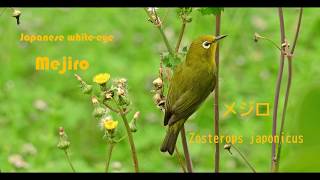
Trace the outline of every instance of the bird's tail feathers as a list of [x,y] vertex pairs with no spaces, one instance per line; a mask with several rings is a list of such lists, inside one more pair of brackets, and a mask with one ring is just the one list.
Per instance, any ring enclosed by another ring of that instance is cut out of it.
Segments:
[[168,152],[171,156],[173,154],[177,140],[179,133],[184,123],[184,122],[182,119],[179,123],[179,121],[173,124],[174,125],[169,125],[168,131],[162,144],[161,149],[160,147],[161,152]]
[[179,131],[176,132],[171,129],[173,128],[169,128],[169,131],[167,133],[163,142],[160,150],[163,152],[167,152],[168,151],[171,156],[173,154],[176,143],[179,133]]

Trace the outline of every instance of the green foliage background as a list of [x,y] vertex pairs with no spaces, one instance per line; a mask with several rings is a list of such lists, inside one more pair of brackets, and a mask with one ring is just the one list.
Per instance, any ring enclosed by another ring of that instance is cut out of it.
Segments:
[[[128,79],[130,96],[133,104],[133,111],[141,111],[141,117],[138,121],[138,132],[134,134],[141,171],[154,172],[170,172],[181,171],[177,159],[161,153],[159,149],[166,131],[162,124],[162,114],[153,104],[151,91],[153,79],[157,77],[159,62],[159,53],[166,50],[160,34],[147,19],[145,12],[140,8],[76,8],[72,9],[62,8],[22,8],[21,25],[17,26],[14,18],[11,17],[11,10],[7,10],[0,17],[0,138],[0,170],[5,171],[34,171],[38,172],[55,171],[71,171],[65,159],[63,152],[56,148],[58,140],[58,126],[64,126],[71,142],[70,152],[72,161],[77,171],[86,172],[103,172],[106,155],[106,146],[97,122],[91,114],[93,109],[90,102],[90,98],[82,94],[71,71],[62,76],[56,72],[35,72],[35,58],[40,55],[59,60],[68,55],[74,58],[87,59],[91,67],[85,72],[77,72],[90,84],[94,75],[101,72],[109,72],[113,78],[124,77]],[[243,135],[245,143],[237,145],[259,172],[270,170],[271,144],[249,144],[249,136],[254,135],[267,135],[271,133],[272,110],[270,117],[257,117],[253,114],[247,117],[237,115],[221,116],[226,109],[224,105],[236,102],[236,110],[239,114],[241,102],[269,102],[272,109],[275,84],[279,61],[279,53],[270,43],[263,41],[256,43],[252,40],[255,32],[270,38],[279,43],[279,26],[277,9],[255,8],[245,9],[225,8],[222,15],[222,33],[230,35],[221,43],[220,83],[221,134]],[[286,128],[286,134],[304,134],[304,144],[292,144],[284,145],[280,170],[285,171],[320,171],[319,140],[319,117],[320,87],[319,83],[320,23],[319,9],[306,8],[303,15],[301,32],[293,62],[294,70],[291,95],[288,108]],[[90,42],[48,42],[20,43],[20,33],[31,34],[58,34],[67,35],[76,33],[99,34],[112,34],[115,39],[112,43]],[[213,98],[211,95],[201,108],[187,123],[187,133],[189,139],[189,132],[197,132],[203,135],[209,133],[213,134]],[[197,10],[191,13],[193,20],[187,26],[182,46],[187,46],[195,38],[204,34],[214,34],[215,26],[215,18],[211,15],[202,16]],[[191,144],[189,146],[195,172],[213,172],[214,144]],[[124,141],[115,147],[110,170],[117,171],[133,171],[129,145]],[[173,9],[160,9],[159,14],[163,21],[166,33],[174,48],[181,25]],[[233,156],[222,150],[221,155],[221,170],[225,172],[250,172],[235,151]],[[31,143],[37,150],[37,155],[23,155],[29,166],[25,169],[16,169],[8,162],[8,157],[13,154],[21,154],[25,143]],[[285,9],[285,23],[288,40],[292,42],[299,9]],[[43,100],[49,107],[43,111],[37,110],[34,105],[37,100]],[[281,91],[280,112],[282,108],[284,91]]]

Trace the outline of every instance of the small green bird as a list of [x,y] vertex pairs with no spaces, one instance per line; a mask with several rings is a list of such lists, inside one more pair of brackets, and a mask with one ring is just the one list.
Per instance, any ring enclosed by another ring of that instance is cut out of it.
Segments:
[[200,37],[193,41],[187,53],[186,60],[176,67],[170,83],[165,105],[165,109],[164,126],[168,125],[168,131],[161,147],[161,151],[164,152],[168,151],[171,156],[173,154],[177,139],[180,131],[187,119],[198,109],[201,104],[214,89],[216,84],[216,73],[215,54],[218,41],[226,37],[226,35],[220,36],[205,35]]

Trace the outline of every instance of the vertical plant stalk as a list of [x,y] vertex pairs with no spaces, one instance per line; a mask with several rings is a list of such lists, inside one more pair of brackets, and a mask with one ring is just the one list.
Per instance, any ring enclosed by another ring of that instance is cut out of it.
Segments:
[[186,25],[186,22],[183,22],[182,25],[181,29],[177,43],[176,47],[175,52],[178,53],[182,39],[182,37],[183,37]]
[[[169,53],[169,54],[173,56],[174,54],[174,52],[170,45],[170,44],[167,37],[166,36],[164,32],[162,27],[161,22],[156,22],[152,16],[148,11],[147,8],[144,8],[145,11],[149,18],[155,26],[156,26],[160,33],[166,46]],[[156,19],[159,19],[157,16]]]
[[132,133],[130,129],[130,127],[128,123],[128,121],[125,115],[123,110],[120,107],[119,111],[125,125],[128,136],[128,139],[129,141],[132,154],[133,161],[135,170],[135,172],[139,172],[139,168],[137,156],[135,145],[133,140]]
[[76,172],[74,167],[70,159],[69,154],[67,150],[64,150],[65,155],[70,167],[71,167],[72,171],[75,172]]
[[238,153],[248,166],[255,174],[256,172],[256,171],[247,159],[240,150],[241,149],[238,149],[235,145],[231,145]]
[[[146,8],[144,8],[144,9],[147,14],[149,18],[152,22],[158,29],[161,35],[169,53],[171,56],[175,56],[179,49],[181,43],[182,37],[183,37],[186,25],[186,23],[184,20],[183,23],[182,28],[180,33],[176,47],[175,51],[175,53],[171,47],[167,37],[166,36],[163,30],[161,22],[157,22],[159,19],[155,13],[156,17],[154,18],[156,19],[155,21],[151,14],[150,14]],[[186,138],[184,125],[181,130],[181,136],[184,153],[186,161],[187,167],[188,172],[192,172],[192,163],[188,149],[187,141]],[[170,77],[169,78],[170,80]]]
[[[280,59],[280,64],[278,72],[278,76],[277,78],[275,95],[274,102],[273,118],[272,127],[272,136],[274,137],[276,136],[277,126],[277,119],[278,109],[279,97],[283,72],[284,63],[285,55],[283,51],[279,51],[281,52]],[[284,42],[285,44],[285,33],[284,20],[282,8],[278,8],[278,12],[280,24],[281,42],[281,46]],[[276,160],[277,162],[276,153],[276,144],[273,140],[272,144],[271,163],[271,171],[274,172],[275,172],[276,168]]]
[[109,143],[109,145],[107,155],[106,164],[105,168],[105,172],[109,172],[109,167],[111,158],[114,145],[114,143]]
[[184,173],[186,173],[186,169],[184,163],[182,159],[179,151],[176,145],[175,147],[175,151],[176,151],[175,155],[176,155],[179,162]]
[[128,122],[125,111],[121,108],[117,101],[113,98],[112,98],[118,109],[120,115],[122,119],[126,129],[130,146],[131,150],[132,157],[135,170],[135,172],[139,172],[139,168],[137,156],[135,145],[133,139],[132,133],[129,125]]
[[[184,154],[186,162],[186,164],[188,172],[192,172],[192,161],[189,153],[188,146],[186,138],[185,130],[185,126],[183,124],[183,126],[180,133],[181,133],[182,147],[183,145]],[[175,53],[178,53],[183,36],[185,31],[186,23],[187,22],[183,21],[181,29],[177,43],[175,51]]]
[[[218,43],[216,50],[215,56],[216,68],[216,83],[214,97],[214,135],[219,137],[219,45]],[[215,149],[214,168],[216,173],[220,172],[219,171],[220,159],[220,155],[219,142],[217,143],[215,143]],[[216,15],[215,29],[216,33],[215,34],[216,36],[220,35],[221,16],[221,13],[217,14],[219,15]]]
[[[303,8],[300,8],[299,17],[297,25],[294,39],[292,48],[289,55],[287,55],[288,63],[288,77],[286,90],[285,99],[284,103],[282,116],[280,130],[279,134],[280,136],[283,134],[284,130],[284,126],[286,114],[287,106],[289,99],[289,95],[291,86],[292,78],[292,56],[293,56],[297,41],[299,35],[302,17],[303,12]],[[281,153],[282,144],[280,140],[278,144],[277,155],[276,167],[275,171],[278,172],[279,168]]]
[[183,148],[186,161],[187,169],[189,173],[190,173],[194,172],[192,170],[192,161],[189,153],[188,146],[186,138],[185,129],[185,127],[183,126],[180,133],[181,133],[181,137]]
[[162,35],[164,41],[167,48],[169,52],[169,54],[173,56],[174,54],[174,52],[173,52],[168,40],[162,28],[160,27],[158,27],[159,30],[161,35]]
[[[152,16],[150,12],[148,12],[147,8],[144,8],[144,9],[150,20],[157,28],[158,29],[165,44],[168,51],[171,56],[174,56],[174,52],[170,45],[170,44],[167,37],[166,36],[163,30],[162,21],[161,23],[159,18],[156,13],[154,18],[153,16]],[[170,69],[168,68],[164,68],[164,70],[166,73],[168,79],[170,79]]]

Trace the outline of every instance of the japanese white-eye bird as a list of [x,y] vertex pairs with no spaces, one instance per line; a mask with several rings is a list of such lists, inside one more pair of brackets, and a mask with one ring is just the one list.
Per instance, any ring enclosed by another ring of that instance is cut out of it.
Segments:
[[186,55],[186,59],[175,68],[174,72],[169,84],[168,92],[166,98],[165,107],[164,126],[169,125],[168,130],[160,150],[163,152],[167,152],[171,155],[173,154],[177,139],[180,131],[187,119],[195,112],[208,96],[215,88],[216,82],[216,71],[215,54],[218,41],[227,36],[225,35],[217,36],[217,37],[210,35],[205,35],[196,39],[192,42]]

